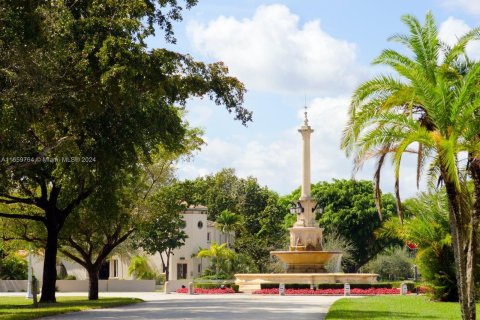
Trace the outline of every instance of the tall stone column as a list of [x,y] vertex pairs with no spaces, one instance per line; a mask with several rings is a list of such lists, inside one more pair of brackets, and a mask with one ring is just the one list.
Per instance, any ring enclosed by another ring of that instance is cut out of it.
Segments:
[[307,112],[305,112],[305,119],[304,124],[298,131],[301,133],[303,142],[302,149],[302,175],[301,196],[300,200],[311,199],[311,177],[310,154],[310,137],[314,130],[310,127],[308,123]]
[[303,124],[298,131],[302,134],[302,178],[300,202],[303,208],[303,212],[297,217],[297,221],[293,226],[300,227],[316,227],[315,218],[313,212],[313,208],[315,204],[311,197],[311,176],[310,153],[310,136],[314,131],[309,125],[307,116],[307,112],[305,110],[305,119]]

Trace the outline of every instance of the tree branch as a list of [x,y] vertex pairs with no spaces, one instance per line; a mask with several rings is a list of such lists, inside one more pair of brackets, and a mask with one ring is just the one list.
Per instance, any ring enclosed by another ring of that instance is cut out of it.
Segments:
[[87,263],[80,258],[73,254],[71,252],[64,249],[60,249],[60,252],[72,260],[76,262],[82,266],[86,269],[89,269],[86,267],[88,267]]
[[134,232],[136,228],[131,228],[133,229],[128,230],[125,234],[112,243],[107,244],[103,247],[101,252],[98,256],[95,262],[95,264],[100,263],[98,262],[103,262],[106,258],[117,246],[123,242]]
[[87,254],[80,245],[76,243],[74,239],[73,239],[71,235],[68,239],[68,241],[69,245],[73,248],[84,258],[84,262],[86,263],[91,262]]
[[12,196],[4,194],[0,194],[0,197],[6,198],[8,199],[0,199],[0,203],[12,204],[15,203],[20,203],[32,205],[35,205],[35,203],[34,199],[30,198],[24,198]]
[[85,199],[93,192],[93,188],[91,188],[83,192],[81,192],[75,200],[74,200],[70,203],[62,210],[61,211],[62,213],[65,217],[75,208]]
[[45,217],[28,215],[26,214],[14,214],[4,213],[0,212],[0,217],[15,219],[24,219],[42,222],[42,223],[46,223],[46,221]]

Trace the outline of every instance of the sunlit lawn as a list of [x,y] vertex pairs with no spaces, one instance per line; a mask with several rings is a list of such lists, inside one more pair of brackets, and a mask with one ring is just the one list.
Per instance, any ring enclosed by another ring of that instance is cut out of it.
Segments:
[[444,320],[455,319],[461,319],[459,303],[433,302],[428,297],[422,296],[375,296],[369,297],[349,299],[350,298],[337,300],[330,309],[326,318],[328,320],[352,319],[359,320],[365,320],[369,319],[377,320],[416,319],[440,319]]
[[91,309],[104,308],[126,305],[143,301],[141,299],[129,298],[102,298],[96,301],[90,301],[83,297],[57,297],[58,303],[52,304],[39,304],[39,308],[34,308],[31,301],[23,297],[0,297],[0,320],[35,319],[42,317],[65,313]]

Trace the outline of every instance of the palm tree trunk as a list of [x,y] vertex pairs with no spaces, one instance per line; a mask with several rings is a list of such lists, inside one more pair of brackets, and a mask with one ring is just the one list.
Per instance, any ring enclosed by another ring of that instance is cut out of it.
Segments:
[[468,234],[462,216],[460,198],[460,192],[454,182],[449,181],[445,172],[447,172],[442,170],[442,175],[445,182],[448,200],[450,225],[456,270],[456,274],[459,297],[463,320],[471,320],[471,309],[468,302],[467,277],[467,238]]
[[480,223],[480,159],[475,158],[470,161],[470,171],[474,185],[474,203],[473,205],[471,226],[469,239],[469,243],[467,255],[467,279],[466,283],[467,289],[469,314],[470,316],[469,320],[476,320],[476,298],[475,275],[475,267],[477,259],[478,249],[478,230]]

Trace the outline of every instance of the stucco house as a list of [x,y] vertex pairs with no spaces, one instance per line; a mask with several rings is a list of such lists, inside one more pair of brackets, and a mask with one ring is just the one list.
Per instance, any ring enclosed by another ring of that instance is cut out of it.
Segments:
[[[170,280],[175,280],[192,279],[201,275],[203,271],[207,268],[209,264],[208,260],[195,257],[200,248],[208,248],[214,242],[221,244],[226,242],[226,235],[214,227],[214,222],[207,220],[207,208],[203,206],[191,206],[185,210],[182,214],[186,223],[185,232],[188,236],[183,246],[174,250],[170,258],[169,273]],[[128,274],[128,267],[130,263],[130,257],[115,255],[109,259],[108,279],[133,279]],[[159,253],[149,257],[149,265],[157,272],[164,272],[162,263]]]

